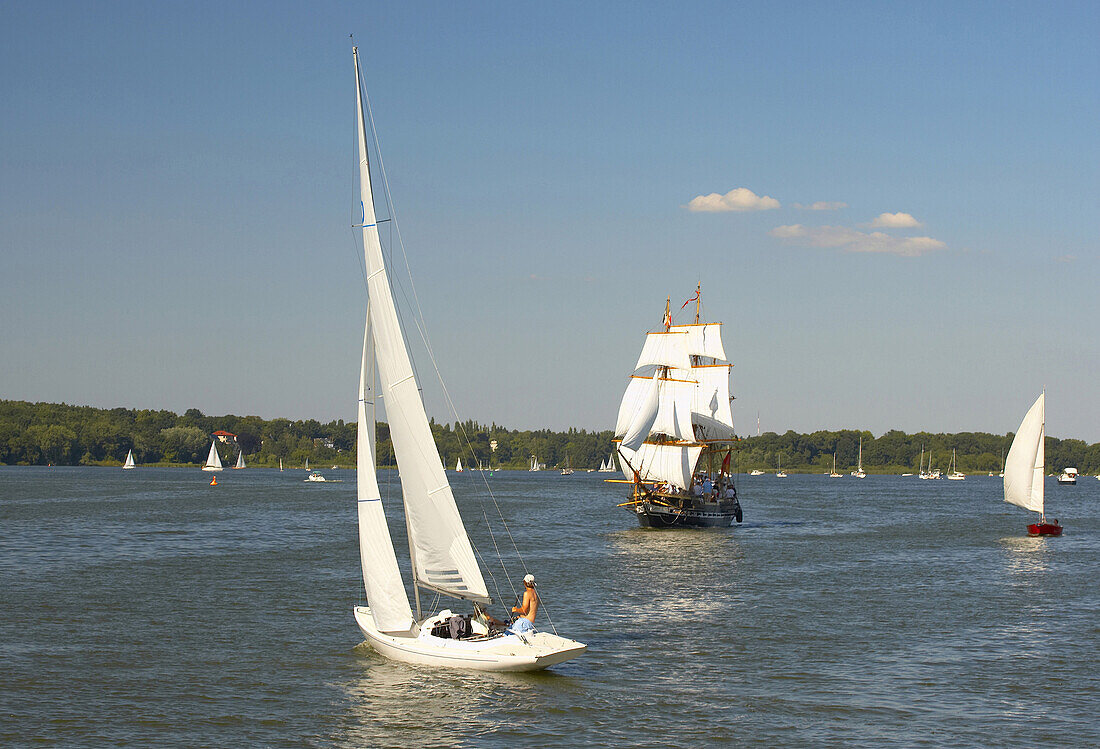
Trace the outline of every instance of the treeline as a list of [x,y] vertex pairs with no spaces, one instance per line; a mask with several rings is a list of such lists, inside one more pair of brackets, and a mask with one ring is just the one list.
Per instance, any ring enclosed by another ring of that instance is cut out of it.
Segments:
[[[784,470],[822,472],[830,471],[835,451],[837,471],[847,473],[857,466],[861,437],[863,468],[868,472],[887,473],[917,472],[924,450],[924,463],[947,473],[954,449],[957,469],[964,473],[1000,472],[1003,460],[1009,450],[1014,434],[997,435],[972,432],[950,434],[921,432],[913,434],[892,430],[876,438],[869,431],[843,430],[800,434],[789,430],[786,434],[767,433],[742,441],[737,463],[739,470],[761,469],[774,471],[781,459]],[[1100,443],[1089,445],[1081,440],[1048,438],[1044,441],[1047,472],[1059,472],[1066,467],[1075,467],[1083,473],[1094,474],[1100,472]]]
[[[231,465],[241,449],[249,466],[277,466],[281,459],[287,467],[303,465],[307,459],[317,467],[331,465],[354,466],[357,424],[341,420],[324,423],[313,420],[264,419],[254,416],[207,416],[197,409],[188,409],[182,416],[166,410],[107,409],[61,404],[0,400],[0,465],[120,465],[131,448],[139,465],[199,465],[205,461],[215,430],[236,434],[235,441],[217,445],[223,463]],[[484,426],[473,421],[453,424],[430,424],[445,465],[452,468],[460,458],[464,465],[525,468],[534,454],[545,465],[597,466],[611,453],[611,430],[598,433],[572,429],[565,432],[511,430],[495,425]],[[387,424],[377,423],[377,461],[380,466],[396,466]]]
[[[180,415],[164,410],[104,409],[71,405],[0,400],[0,463],[10,465],[120,465],[131,448],[139,464],[196,465],[204,462],[215,430],[236,434],[235,442],[217,444],[223,462],[231,466],[242,449],[250,466],[302,466],[307,459],[315,466],[338,465],[350,467],[355,463],[356,423],[340,420],[322,424],[315,420],[262,419],[255,416],[208,416],[193,408]],[[877,438],[867,431],[847,430],[763,435],[742,440],[734,454],[734,470],[775,470],[780,460],[787,471],[829,471],[835,450],[838,470],[846,472],[855,467],[862,436],[864,468],[871,472],[893,473],[916,472],[923,445],[926,463],[947,470],[953,448],[957,451],[957,468],[965,473],[999,471],[1013,435],[907,433],[892,430]],[[533,455],[549,467],[569,465],[579,469],[598,467],[612,452],[612,432],[519,430],[467,421],[458,424],[430,424],[444,464],[452,468],[460,458],[464,464],[526,469]],[[1074,465],[1083,473],[1100,473],[1100,443],[1089,445],[1080,440],[1046,438],[1046,462],[1051,471]],[[377,461],[382,467],[396,465],[387,424],[377,423]]]

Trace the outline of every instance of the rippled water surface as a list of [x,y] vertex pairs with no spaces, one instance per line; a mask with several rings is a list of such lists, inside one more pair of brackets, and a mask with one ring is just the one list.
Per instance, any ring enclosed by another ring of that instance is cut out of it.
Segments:
[[[974,475],[963,482],[922,482],[912,478],[740,477],[746,524],[732,530],[660,531],[639,529],[598,474],[503,472],[488,480],[560,633],[589,643],[589,654],[541,674],[493,675],[415,668],[386,661],[362,644],[350,610],[360,600],[353,471],[326,471],[345,483],[306,484],[303,471],[224,471],[216,488],[196,469],[0,468],[0,664],[0,744],[211,746],[697,746],[704,744],[779,746],[1100,746],[1100,482],[1089,476],[1073,488],[1047,483],[1048,508],[1067,528],[1060,539],[1029,539],[1024,528],[1033,516],[1000,501],[1001,480]],[[480,476],[451,476],[472,537],[484,557],[496,559],[481,510],[506,552],[511,548],[492,499],[475,499]],[[508,606],[521,569],[509,552],[510,580],[496,566],[487,582]],[[405,539],[399,509],[389,502],[394,539]],[[397,476],[382,472],[391,493]]]

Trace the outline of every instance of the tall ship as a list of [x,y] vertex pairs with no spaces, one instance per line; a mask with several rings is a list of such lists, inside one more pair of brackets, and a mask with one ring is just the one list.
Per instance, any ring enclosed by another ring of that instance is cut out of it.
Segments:
[[732,365],[727,360],[721,337],[721,323],[701,320],[701,285],[681,309],[695,301],[694,322],[674,325],[670,302],[667,298],[661,329],[647,333],[643,348],[619,408],[615,431],[620,467],[625,478],[607,481],[631,486],[629,499],[618,505],[633,513],[643,527],[727,527],[742,520],[742,512],[730,468],[730,459],[737,440],[732,417],[729,378]]

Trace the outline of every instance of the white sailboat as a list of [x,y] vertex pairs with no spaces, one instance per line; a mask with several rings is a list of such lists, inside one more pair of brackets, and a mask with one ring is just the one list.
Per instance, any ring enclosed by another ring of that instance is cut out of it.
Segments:
[[537,456],[532,456],[530,465],[528,470],[533,472],[541,470],[539,462]]
[[243,448],[239,453],[237,461],[234,467],[235,470],[243,469],[246,468],[245,462],[243,456]]
[[223,470],[223,466],[221,462],[220,457],[216,448],[216,440],[212,442],[206,463],[201,470],[208,471],[219,471]]
[[[436,447],[405,344],[382,253],[370,181],[363,98],[357,50],[353,49],[355,61],[361,196],[363,213],[362,233],[367,273],[368,301],[361,370],[358,421],[357,489],[361,564],[369,606],[354,606],[354,619],[372,647],[386,657],[408,663],[494,671],[537,670],[581,655],[586,645],[542,631],[519,634],[491,630],[478,619],[463,619],[475,636],[456,638],[441,636],[448,624],[457,624],[450,609],[421,618],[420,590],[481,604],[490,603],[488,591],[461,518]],[[374,373],[380,381],[401,481],[417,616],[412,613],[384,515],[374,464]]]
[[606,462],[602,462],[598,472],[604,473],[611,472],[615,472],[616,468],[613,455],[610,455]]
[[966,475],[956,470],[956,451],[953,447],[951,466],[947,478],[950,480],[964,480]]
[[781,453],[778,457],[778,469],[775,475],[779,478],[786,478],[787,474],[782,470],[781,461]]
[[283,462],[282,458],[280,458],[279,463],[279,469],[281,473],[284,469],[283,466]]
[[122,467],[124,469],[133,469],[136,465],[132,450],[129,450],[125,461]]
[[836,454],[834,451],[833,458],[833,465],[831,473],[828,475],[831,477],[842,477],[842,475],[836,471]]
[[852,471],[850,475],[862,479],[867,476],[862,467],[862,437],[860,437],[859,444],[859,449],[857,467],[855,471]]
[[462,466],[461,461],[462,460],[458,459],[456,464],[455,471],[460,473],[464,472],[464,468]]
[[1029,535],[1061,535],[1062,529],[1056,518],[1052,524],[1045,521],[1045,502],[1044,483],[1045,461],[1045,390],[1028,411],[1013,440],[1005,463],[1004,500],[1012,504],[1040,514],[1040,523],[1028,525]]

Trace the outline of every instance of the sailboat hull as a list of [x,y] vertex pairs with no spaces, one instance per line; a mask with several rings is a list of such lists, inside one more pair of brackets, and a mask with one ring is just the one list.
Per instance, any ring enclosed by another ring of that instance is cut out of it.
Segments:
[[1029,536],[1061,536],[1063,528],[1060,525],[1047,523],[1040,523],[1038,524],[1032,524],[1028,525],[1028,532]]
[[369,607],[355,606],[354,611],[355,620],[372,649],[392,660],[413,664],[482,671],[513,672],[541,670],[581,655],[588,647],[584,644],[544,632],[537,632],[520,636],[511,634],[483,639],[450,639],[431,636],[429,626],[422,627],[407,634],[391,634],[378,631]]
[[208,471],[213,472],[218,471],[222,471],[224,467],[204,466],[202,468],[203,471]]

